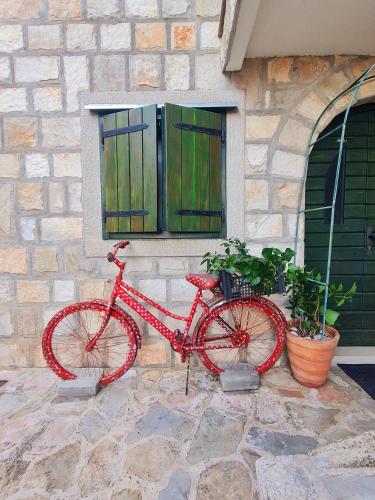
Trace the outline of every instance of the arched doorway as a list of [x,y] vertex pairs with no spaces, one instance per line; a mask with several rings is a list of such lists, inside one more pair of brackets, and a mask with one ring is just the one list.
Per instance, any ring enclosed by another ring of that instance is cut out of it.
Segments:
[[[342,334],[340,341],[340,346],[375,346],[375,103],[354,107],[350,112],[346,132],[346,136],[336,209],[333,244],[331,272],[331,281],[342,281],[345,287],[349,287],[353,281],[357,281],[358,291],[352,303],[345,306],[336,325]],[[334,179],[341,130],[337,130],[314,146],[310,156],[306,187],[306,208],[330,205]],[[305,263],[308,268],[319,270],[324,277],[326,271],[330,210],[307,212],[305,220]],[[342,115],[338,115],[320,135],[322,136],[342,123]]]

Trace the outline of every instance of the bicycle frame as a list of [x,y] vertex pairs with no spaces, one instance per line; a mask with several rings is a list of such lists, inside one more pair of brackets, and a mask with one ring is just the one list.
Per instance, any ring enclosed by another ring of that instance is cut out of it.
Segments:
[[[210,308],[202,299],[202,290],[198,288],[190,311],[187,316],[176,315],[129,285],[123,281],[123,273],[126,265],[114,257],[114,262],[120,269],[116,277],[115,282],[107,308],[107,312],[99,329],[95,336],[89,341],[86,347],[86,351],[91,351],[102,334],[109,320],[111,310],[114,305],[118,297],[170,342],[176,351],[182,356],[193,351],[202,350],[224,349],[241,347],[241,343],[207,346],[199,346],[194,344],[189,334],[190,329],[199,304],[208,316]],[[179,340],[178,336],[179,330],[173,331],[171,330],[145,307],[131,295],[132,294],[163,313],[164,315],[185,323],[185,328]],[[220,339],[226,338],[230,338],[234,331],[223,319],[215,319],[221,324],[228,333],[228,336],[220,337]]]

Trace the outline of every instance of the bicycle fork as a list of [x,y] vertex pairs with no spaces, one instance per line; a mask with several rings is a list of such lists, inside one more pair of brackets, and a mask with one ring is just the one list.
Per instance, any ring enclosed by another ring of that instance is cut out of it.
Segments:
[[111,297],[106,310],[105,315],[98,331],[90,341],[86,344],[85,348],[86,352],[88,352],[92,351],[95,347],[96,343],[103,333],[109,321],[111,313],[111,310],[115,302],[115,298]]

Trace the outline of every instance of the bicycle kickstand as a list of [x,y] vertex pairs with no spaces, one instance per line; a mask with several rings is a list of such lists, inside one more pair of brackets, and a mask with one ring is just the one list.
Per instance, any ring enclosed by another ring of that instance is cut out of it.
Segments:
[[188,394],[188,386],[189,382],[190,366],[190,355],[188,355],[187,358],[187,369],[186,378],[185,393],[186,397]]

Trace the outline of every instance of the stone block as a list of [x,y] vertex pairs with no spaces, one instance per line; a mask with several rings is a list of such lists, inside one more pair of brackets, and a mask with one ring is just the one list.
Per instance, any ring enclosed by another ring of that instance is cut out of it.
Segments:
[[120,13],[119,3],[118,0],[106,0],[105,2],[102,0],[87,0],[87,12],[88,18],[93,18],[114,17],[119,15]]
[[148,296],[154,300],[158,302],[166,302],[166,281],[161,279],[142,279],[138,281],[139,289],[143,294]]
[[263,63],[261,59],[245,59],[241,70],[232,73],[231,79],[234,84],[239,87],[245,89],[245,104],[246,110],[261,109],[263,108],[263,86],[261,80]]
[[44,0],[28,0],[26,3],[25,0],[1,0],[0,5],[0,19],[10,20],[15,19],[20,19],[24,20],[37,18],[41,16],[43,10]]
[[148,342],[143,342],[142,347],[138,352],[137,359],[139,366],[147,366],[156,365],[161,366],[166,365],[167,361],[167,357],[166,348],[165,344],[160,342],[158,343],[152,343]]
[[33,241],[36,239],[37,235],[36,221],[35,217],[20,217],[20,227],[21,237],[23,241]]
[[100,279],[92,279],[90,280],[84,280],[79,283],[80,300],[85,300],[95,298],[104,298],[105,287],[106,285],[106,280]]
[[245,182],[245,205],[246,209],[251,210],[268,210],[268,183],[266,180],[246,179]]
[[76,217],[53,217],[49,218],[41,218],[41,239],[45,241],[55,241],[76,240],[82,238],[83,223],[82,218]]
[[200,30],[200,48],[205,49],[216,49],[220,48],[221,44],[221,40],[218,35],[218,27],[219,23],[210,21],[208,22],[202,22]]
[[0,186],[0,211],[1,215],[0,220],[0,241],[3,243],[8,243],[16,240],[15,213],[14,212],[14,189],[12,185],[13,184],[3,183]]
[[82,210],[82,205],[81,192],[82,186],[81,182],[74,182],[68,184],[68,206],[70,211],[79,212],[83,211]]
[[97,47],[96,42],[95,29],[95,25],[91,24],[68,24],[66,31],[67,47],[68,51],[87,51],[96,50]]
[[221,498],[241,500],[248,500],[257,498],[256,487],[252,483],[251,477],[247,468],[240,462],[236,460],[225,460],[209,466],[200,472],[196,500],[204,500]]
[[42,146],[48,148],[72,148],[80,146],[80,135],[81,129],[80,122],[80,118],[76,117],[60,117],[56,118],[42,118]]
[[352,60],[351,65],[350,65],[353,75],[354,79],[356,79],[360,77],[375,61],[375,57],[374,56],[370,56],[368,57],[363,57],[356,59]]
[[185,55],[167,55],[165,58],[165,85],[167,90],[188,90],[190,85],[190,61],[189,56],[184,54]]
[[60,397],[86,397],[95,396],[98,392],[100,388],[100,381],[102,377],[103,372],[101,370],[97,370],[91,369],[92,371],[89,376],[80,376],[74,380],[62,380],[58,382],[57,389],[57,395]]
[[185,259],[171,258],[159,258],[159,270],[160,274],[170,274],[175,275],[182,274],[187,272],[187,262]]
[[221,0],[197,0],[196,3],[196,12],[197,16],[206,17],[211,17],[218,16],[220,15],[221,7]]
[[171,45],[172,49],[180,49],[185,50],[194,48],[196,44],[195,24],[186,22],[187,23],[172,23],[171,30]]
[[4,56],[0,57],[0,82],[4,82],[2,83],[9,82],[11,79],[11,75],[10,62],[9,58]]
[[276,131],[280,121],[280,115],[265,115],[261,116],[251,115],[246,117],[246,140],[271,139]]
[[7,178],[14,178],[18,177],[19,173],[20,165],[20,158],[18,154],[0,154],[0,177]]
[[286,152],[285,151],[277,150],[274,154],[272,161],[272,166],[271,168],[272,174],[277,175],[302,179],[304,168],[305,160],[304,156]]
[[34,272],[42,273],[47,272],[54,272],[58,271],[57,252],[57,247],[45,247],[41,246],[34,249],[33,268]]
[[6,310],[0,310],[0,337],[9,337],[13,335],[14,331],[11,318],[11,314],[10,311]]
[[144,0],[141,2],[138,0],[127,0],[125,4],[125,11],[126,17],[132,17],[149,18],[158,17],[158,0]]
[[339,71],[332,74],[326,78],[320,83],[319,88],[326,97],[331,100],[335,97],[349,85],[349,81],[344,72],[343,71]]
[[247,144],[246,147],[246,156],[247,162],[246,173],[252,174],[256,174],[263,173],[267,171],[267,162],[268,148],[268,144]]
[[161,60],[159,55],[130,55],[130,81],[131,89],[134,90],[148,88],[156,88],[160,86]]
[[35,49],[54,50],[62,48],[62,32],[61,30],[62,26],[57,24],[52,25],[32,25],[28,26],[28,49]]
[[310,134],[311,136],[311,129],[307,127],[299,121],[293,119],[289,119],[283,128],[280,135],[279,140],[279,144],[287,147],[305,152],[308,145]]
[[0,113],[18,112],[27,110],[27,106],[26,89],[22,88],[5,88],[0,90]]
[[[229,87],[229,76],[222,72],[220,54],[204,54],[195,56],[196,76],[196,89],[205,89],[212,90]],[[207,72],[207,68],[211,69]]]
[[39,309],[38,306],[22,306],[24,307],[19,306],[17,309],[16,321],[17,327],[17,333],[19,337],[33,337],[37,334],[38,326],[38,313]]
[[296,209],[298,205],[299,201],[299,193],[302,188],[299,183],[280,182],[273,185],[272,194],[272,208],[276,210],[281,209]]
[[19,50],[23,48],[23,36],[22,25],[8,24],[10,25],[0,25],[0,52],[13,52]]
[[157,49],[159,50],[166,49],[167,45],[166,28],[164,23],[138,23],[135,27],[135,46],[137,50],[150,50]]
[[65,190],[64,183],[60,182],[53,182],[48,185],[49,197],[49,211],[52,213],[62,213],[64,210],[64,200],[65,196],[64,192]]
[[304,83],[310,82],[321,75],[321,74],[329,69],[329,61],[327,58],[315,57],[301,57],[297,58],[296,64],[299,80]]
[[42,184],[33,182],[28,182],[26,183],[18,184],[17,188],[19,208],[22,210],[43,210],[44,206],[43,192],[43,188]]
[[75,296],[75,280],[54,280],[53,285],[53,300],[56,302],[66,302],[73,301]]
[[[84,254],[82,246],[72,246],[64,245],[64,261],[65,265],[64,269],[65,273],[75,276],[81,276],[79,275],[87,276],[88,273],[93,273],[95,270],[96,263],[95,259],[88,259]],[[113,270],[112,276],[114,272]]]
[[40,56],[36,57],[15,57],[15,82],[38,82],[58,80],[60,76],[59,57],[53,56]]
[[270,238],[281,237],[283,228],[282,223],[282,214],[252,214],[245,217],[245,228],[246,236],[251,239],[253,238],[255,239]]
[[282,57],[280,58],[274,58],[269,61],[267,67],[267,74],[269,83],[286,83],[290,81],[291,77],[291,72],[293,64],[293,58],[289,57]]
[[80,92],[89,89],[89,74],[87,56],[69,56],[64,58],[64,67],[66,90],[66,99],[67,111],[70,112],[76,111],[80,109],[80,105],[79,98]]
[[49,8],[48,13],[50,19],[57,20],[72,19],[76,19],[80,18],[81,14],[81,9],[80,0],[64,0],[63,2],[60,0],[49,0],[48,5]]
[[4,124],[5,145],[7,149],[24,149],[36,147],[37,141],[37,118],[24,116],[21,121],[19,118],[6,117],[3,122]]
[[28,346],[22,343],[18,342],[15,344],[2,343],[0,351],[0,368],[4,369],[13,368],[19,368],[28,366]]
[[30,281],[26,280],[17,281],[16,287],[18,302],[21,303],[26,303],[30,302],[35,303],[43,303],[49,301],[49,286],[48,281],[42,281],[34,280]]
[[163,18],[186,15],[188,11],[189,4],[188,0],[162,0],[162,14]]
[[184,279],[172,279],[170,283],[171,289],[171,300],[174,302],[190,302],[193,300],[196,289],[193,285]]
[[14,282],[12,281],[3,280],[1,281],[0,282],[0,303],[6,303],[11,301],[13,296],[13,286]]
[[315,122],[318,118],[325,107],[325,103],[313,92],[310,92],[300,103],[297,107],[297,112],[303,116]]
[[93,83],[93,89],[102,91],[106,90],[111,91],[126,90],[125,75],[125,60],[123,55],[99,55],[94,58]]
[[117,24],[102,24],[100,28],[101,40],[101,47],[103,51],[112,50],[116,51],[125,50],[131,50],[131,31],[129,23],[119,23]]
[[34,154],[29,154],[25,156],[25,169],[26,177],[32,178],[35,177],[49,177],[49,167],[48,158],[46,155],[38,153]]
[[61,111],[62,107],[61,96],[61,89],[57,87],[43,87],[41,88],[35,88],[32,92],[33,96],[33,100],[34,110],[40,112],[48,112]]
[[64,153],[53,155],[54,171],[54,177],[82,177],[80,153]]
[[[219,375],[221,387],[224,392],[231,391],[255,390],[259,389],[259,375],[257,371],[252,367],[246,364],[246,366],[241,366],[230,368],[224,368],[224,371]],[[239,365],[243,365],[241,362]]]

